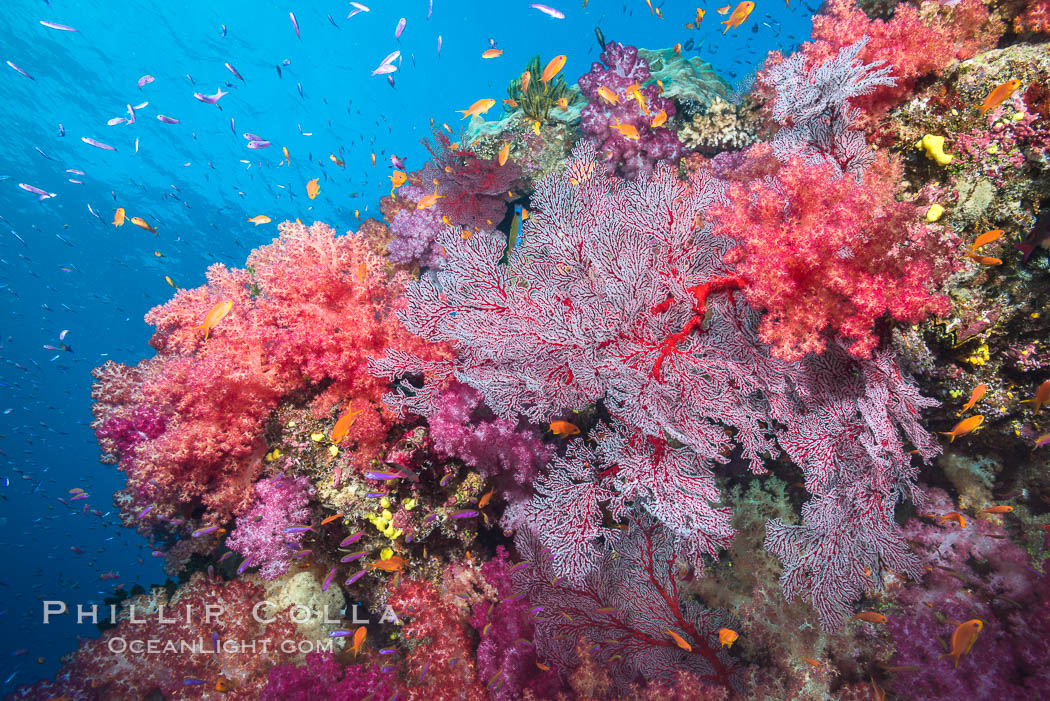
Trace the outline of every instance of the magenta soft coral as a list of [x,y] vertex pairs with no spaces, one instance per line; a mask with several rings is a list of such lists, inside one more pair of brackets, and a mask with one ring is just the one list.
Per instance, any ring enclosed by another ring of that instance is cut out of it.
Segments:
[[[654,117],[662,110],[668,119],[676,113],[673,101],[660,96],[661,90],[655,83],[644,87],[640,87],[652,78],[646,60],[639,58],[636,47],[609,42],[600,57],[602,62],[593,63],[590,72],[580,77],[579,88],[589,101],[581,113],[581,129],[585,137],[595,140],[601,152],[618,171],[628,178],[651,172],[656,163],[663,161],[675,163],[682,154],[684,149],[675,132],[665,126],[651,127]],[[630,126],[637,130],[638,139],[628,138],[614,127],[618,124]],[[597,92],[603,86],[616,95],[618,102],[612,105]],[[643,96],[645,106],[630,89],[636,85],[638,93]]]
[[310,518],[309,502],[312,490],[306,477],[291,478],[280,475],[255,484],[256,503],[250,510],[237,518],[236,527],[225,545],[250,562],[249,567],[259,567],[259,574],[265,579],[274,579],[287,571],[293,552],[300,547],[303,533],[286,533],[285,529],[292,525],[308,523]]
[[777,356],[791,361],[824,350],[828,329],[854,340],[850,353],[867,358],[879,341],[873,326],[884,313],[896,319],[915,323],[932,313],[946,313],[949,301],[929,291],[946,271],[938,262],[945,247],[936,230],[918,221],[918,208],[893,199],[893,167],[885,160],[875,166],[860,185],[850,177],[837,177],[831,165],[805,165],[796,157],[778,172],[776,185],[759,180],[730,186],[728,205],[719,206],[712,215],[716,233],[741,242],[726,255],[738,275],[748,280],[743,292],[753,306],[766,311],[759,325],[759,336]]
[[430,435],[437,454],[457,458],[470,467],[478,469],[484,477],[496,479],[502,490],[516,496],[523,494],[554,453],[553,447],[544,443],[540,434],[521,421],[497,417],[484,406],[482,395],[471,387],[455,382],[440,397],[438,411],[429,418]]

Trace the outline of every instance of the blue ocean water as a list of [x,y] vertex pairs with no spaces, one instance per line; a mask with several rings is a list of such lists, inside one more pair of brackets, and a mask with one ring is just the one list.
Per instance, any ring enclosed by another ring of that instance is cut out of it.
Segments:
[[[113,586],[158,583],[166,578],[142,537],[120,526],[111,496],[124,482],[116,467],[101,465],[90,425],[90,370],[108,359],[132,363],[151,354],[143,314],[173,294],[165,275],[180,287],[197,287],[214,261],[240,267],[250,249],[270,241],[282,219],[323,220],[342,232],[355,226],[354,210],[372,214],[389,186],[390,155],[405,157],[411,170],[423,165],[430,118],[453,125],[459,111],[483,96],[503,100],[507,84],[533,55],[567,54],[566,78],[573,83],[599,54],[595,26],[610,40],[659,49],[693,39],[693,50],[731,82],[750,72],[770,50],[789,51],[807,36],[814,6],[760,2],[748,22],[724,35],[713,3],[699,31],[683,28],[695,17],[696,2],[654,2],[664,17],[655,17],[644,0],[553,3],[566,17],[554,20],[522,1],[378,0],[349,20],[347,2],[91,2],[16,0],[5,3],[0,30],[0,59],[16,66],[0,65],[0,295],[4,299],[0,375],[0,559],[4,564],[0,625],[9,632],[0,643],[0,692],[55,673],[61,656],[75,648],[77,636],[95,636],[95,626],[67,617],[43,626],[40,601],[52,599],[88,606],[113,593]],[[110,226],[117,206],[157,227],[156,235],[131,225]],[[370,72],[394,49],[403,53],[392,83]],[[267,149],[248,149],[244,133],[256,134],[272,143]],[[106,125],[143,101],[133,124]],[[304,197],[306,181],[319,177],[322,193],[312,201]],[[212,94],[229,91],[216,105],[199,102],[192,93]],[[496,60],[480,59],[492,40],[505,53]],[[42,202],[19,183],[55,194]],[[274,223],[255,227],[247,219],[265,213]],[[84,488],[90,498],[68,503],[73,488]],[[82,136],[110,145],[112,152],[84,143]],[[402,16],[407,22],[399,41],[394,30]],[[42,25],[41,20],[73,28],[69,32]],[[157,120],[158,113],[179,120],[175,125]],[[119,579],[99,579],[106,572],[119,572]],[[156,81],[136,87],[144,74]]]

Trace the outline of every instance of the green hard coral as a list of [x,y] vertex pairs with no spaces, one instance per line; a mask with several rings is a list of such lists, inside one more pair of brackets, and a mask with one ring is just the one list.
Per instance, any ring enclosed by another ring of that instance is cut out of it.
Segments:
[[517,102],[518,106],[528,118],[541,123],[547,121],[551,110],[556,108],[558,100],[564,96],[570,105],[576,97],[570,92],[563,76],[559,75],[545,86],[539,79],[543,69],[541,62],[540,55],[536,54],[526,66],[526,71],[531,75],[525,92],[521,91],[521,77],[516,78],[511,81],[507,91],[510,98]]

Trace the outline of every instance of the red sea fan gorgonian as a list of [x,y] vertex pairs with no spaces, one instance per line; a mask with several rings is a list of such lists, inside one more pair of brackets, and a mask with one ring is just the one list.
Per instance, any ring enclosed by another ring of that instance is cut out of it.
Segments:
[[[897,548],[892,510],[910,492],[909,459],[897,434],[905,430],[925,460],[937,451],[915,416],[926,405],[887,358],[860,363],[837,349],[833,361],[816,357],[788,362],[774,357],[755,335],[759,317],[742,299],[748,284],[723,259],[732,244],[710,233],[711,205],[724,201],[723,186],[701,171],[687,184],[666,167],[630,183],[610,176],[590,145],[581,145],[563,174],[548,176],[535,191],[532,211],[507,265],[500,264],[505,245],[495,236],[462,237],[457,230],[444,231],[439,241],[448,251],[447,265],[407,287],[408,306],[400,315],[410,332],[452,346],[457,358],[432,362],[395,350],[375,363],[374,371],[403,381],[386,399],[396,408],[430,416],[437,411],[441,389],[453,378],[477,389],[497,416],[543,423],[600,402],[613,421],[593,428],[587,440],[573,439],[536,485],[538,495],[508,511],[507,525],[537,527],[558,575],[577,585],[595,572],[607,544],[619,531],[608,527],[607,516],[621,522],[648,514],[670,532],[674,551],[700,569],[702,554],[715,555],[733,536],[728,510],[720,507],[712,469],[735,456],[759,474],[781,445],[806,470],[833,470],[826,479],[809,481],[817,500],[807,513],[808,530],[784,532],[771,543],[793,571],[787,584],[808,577],[824,622],[831,627],[842,621],[842,607],[863,589],[878,588],[886,569],[911,570]],[[812,426],[828,448],[817,456],[800,449],[792,437]],[[811,558],[833,544],[846,565],[815,570]],[[837,424],[822,419],[838,405],[846,418]],[[834,520],[825,508],[833,499],[845,519]],[[856,571],[871,571],[861,586],[851,575]],[[423,385],[408,380],[426,375]]]

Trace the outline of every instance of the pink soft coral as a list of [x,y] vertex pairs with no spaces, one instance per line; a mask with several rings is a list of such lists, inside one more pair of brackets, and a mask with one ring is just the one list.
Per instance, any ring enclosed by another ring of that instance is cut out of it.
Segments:
[[[280,227],[282,237],[250,254],[246,270],[233,270],[217,264],[209,268],[207,285],[177,293],[171,301],[150,311],[145,320],[158,328],[151,342],[158,354],[131,370],[112,363],[97,371],[95,426],[108,461],[118,454],[129,481],[122,507],[127,521],[153,503],[154,510],[137,524],[145,530],[178,514],[180,505],[205,507],[204,522],[218,522],[249,508],[267,447],[262,435],[271,412],[294,392],[313,399],[314,416],[329,419],[349,401],[360,411],[345,440],[359,466],[374,456],[394,417],[379,399],[387,384],[367,372],[368,357],[399,349],[434,357],[440,351],[405,332],[395,317],[406,278],[402,273],[391,279],[381,271],[381,262],[358,236],[340,236],[323,224],[283,223]],[[210,309],[228,299],[233,309],[206,335],[200,324]],[[141,427],[129,435],[128,427]]]
[[750,304],[766,311],[759,327],[759,336],[777,356],[791,361],[824,350],[828,329],[855,340],[850,353],[867,358],[878,342],[872,327],[884,312],[899,320],[918,322],[930,313],[946,313],[948,299],[930,294],[929,288],[943,271],[936,263],[944,246],[934,229],[917,221],[918,208],[893,199],[894,167],[885,160],[878,162],[859,185],[853,178],[837,178],[830,165],[805,165],[795,158],[778,172],[776,183],[755,180],[747,184],[732,184],[728,193],[731,204],[718,207],[711,217],[717,234],[741,241],[726,257],[747,282],[744,292]]
[[994,48],[1004,29],[1001,22],[991,17],[980,0],[960,0],[956,4],[930,5],[919,8],[907,3],[898,4],[890,20],[871,19],[851,0],[828,0],[821,12],[813,18],[812,40],[800,48],[810,65],[816,65],[834,56],[839,50],[856,42],[866,36],[871,39],[858,56],[865,63],[884,61],[891,67],[896,85],[879,87],[873,94],[857,99],[856,104],[873,125],[877,118],[913,93],[919,79],[941,71],[958,60],[965,60],[982,51]]
[[287,571],[294,550],[299,548],[303,533],[286,533],[285,529],[291,526],[308,523],[310,518],[309,500],[311,489],[307,477],[289,478],[279,474],[274,478],[258,482],[255,486],[256,502],[252,509],[237,518],[237,525],[225,545],[249,561],[249,567],[259,567],[259,574],[265,579],[274,579]]

